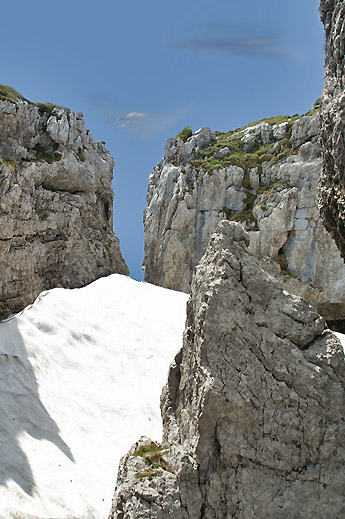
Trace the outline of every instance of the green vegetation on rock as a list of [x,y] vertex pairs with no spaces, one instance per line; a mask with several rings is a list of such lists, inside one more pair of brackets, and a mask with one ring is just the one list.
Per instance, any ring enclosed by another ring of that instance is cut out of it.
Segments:
[[17,161],[18,160],[12,159],[5,159],[0,157],[0,163],[6,167],[12,172],[10,173],[14,173]]
[[314,105],[312,109],[305,114],[305,115],[309,116],[313,116],[317,115],[320,111],[320,106],[321,105],[317,104],[315,105]]
[[154,477],[158,477],[162,475],[163,474],[162,470],[157,470],[148,468],[142,471],[137,471],[135,475],[137,479],[148,479],[150,480],[154,478]]
[[34,151],[35,149],[36,155],[36,159],[37,161],[42,160],[50,164],[61,160],[62,156],[61,153],[56,152],[50,153],[46,151],[38,145],[36,145]]
[[218,215],[220,214],[224,217],[226,217],[226,219],[230,220],[232,215],[232,210],[225,207],[222,207],[224,208],[220,211],[219,211]]
[[287,183],[279,181],[275,181],[277,182],[273,182],[266,184],[262,183],[261,182],[257,191],[257,195],[266,195],[262,198],[266,200],[271,197],[276,193],[274,192],[280,191],[285,188],[292,187],[287,184]]
[[250,210],[246,210],[240,211],[230,218],[230,221],[241,222],[254,223],[256,224],[257,222],[255,218],[251,209]]
[[85,156],[83,150],[80,148],[78,148],[78,150],[77,154],[78,158],[81,162],[85,162]]
[[0,84],[0,100],[3,100],[8,101],[17,105],[17,102],[19,99],[24,100],[26,99],[18,92],[13,88],[9,86]]
[[251,189],[251,186],[250,177],[249,173],[245,173],[242,183],[242,186],[246,189]]
[[288,122],[291,126],[300,116],[296,114],[292,116],[282,115],[274,116],[269,118],[265,118],[260,120],[249,123],[248,125],[240,129],[242,130],[248,127],[252,127],[257,125],[261,123],[267,123],[271,125],[275,125],[280,124],[284,122]]
[[282,274],[287,275],[289,274],[288,269],[288,263],[286,257],[284,253],[279,253],[275,261],[279,264],[281,271]]
[[162,446],[154,442],[152,442],[148,444],[142,445],[134,452],[134,456],[139,456],[144,458],[144,459],[148,458],[149,459],[157,454],[162,452]]
[[41,115],[46,114],[47,114],[49,118],[51,116],[54,109],[59,107],[58,106],[58,105],[51,103],[39,103],[41,102],[37,103],[36,104]]
[[[299,148],[293,148],[291,141],[291,134],[293,123],[301,117],[297,114],[290,117],[283,115],[268,118],[253,122],[241,128],[226,132],[214,131],[217,139],[201,150],[198,154],[191,162],[192,166],[197,169],[202,169],[211,175],[214,170],[222,169],[232,165],[240,167],[245,171],[256,167],[261,168],[263,163],[267,162],[273,165],[288,157],[299,153]],[[245,146],[242,140],[244,134],[244,130],[249,129],[249,135],[252,128],[261,123],[267,123],[273,126],[284,122],[288,123],[286,137],[276,142],[266,145],[256,144],[251,151],[244,151]],[[315,104],[313,109],[303,115],[316,115],[320,110],[319,104]],[[219,157],[219,151],[226,147],[230,150],[224,157]],[[245,178],[244,182],[250,182],[249,178]],[[188,137],[192,134],[188,133]],[[179,136],[183,133],[186,127]]]
[[193,132],[191,128],[189,127],[185,127],[181,132],[176,135],[176,138],[180,138],[183,142],[185,142],[192,136]]
[[161,470],[167,471],[171,472],[165,461],[163,457],[168,451],[163,449],[162,446],[152,441],[151,443],[141,446],[134,452],[134,456],[138,456],[142,457],[144,461],[148,468],[143,471],[136,474],[138,478],[144,477],[151,478],[162,474]]
[[[272,162],[280,153],[280,158],[293,154],[298,154],[299,149],[292,149],[289,139],[284,139],[273,149],[274,144],[256,146],[252,151],[248,152],[243,151],[244,144],[241,139],[243,135],[238,136],[237,131],[224,132],[215,132],[218,139],[200,151],[198,158],[191,161],[192,166],[198,169],[202,169],[209,173],[232,165],[240,167],[245,171],[256,167],[260,168],[263,162]],[[225,147],[229,148],[229,154],[222,158],[217,157],[217,153]]]

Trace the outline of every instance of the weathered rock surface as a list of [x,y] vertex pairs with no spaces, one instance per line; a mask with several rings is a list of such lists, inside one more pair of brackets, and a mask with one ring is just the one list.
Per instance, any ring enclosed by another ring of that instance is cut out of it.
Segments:
[[321,18],[324,24],[326,35],[325,80],[321,106],[320,139],[323,157],[323,165],[319,188],[319,205],[322,218],[326,227],[334,238],[344,259],[345,257],[345,148],[344,139],[345,117],[345,93],[344,88],[345,68],[345,47],[344,43],[345,35],[345,2],[341,0],[321,0],[320,8]]
[[292,519],[339,519],[345,516],[345,444],[344,393],[345,371],[344,351],[338,340],[327,328],[323,319],[302,299],[283,290],[283,280],[274,278],[267,272],[265,262],[259,260],[248,250],[249,236],[238,223],[223,221],[212,236],[207,250],[195,272],[188,307],[183,347],[170,369],[167,385],[162,394],[163,440],[164,447],[160,454],[146,458],[138,457],[137,446],[150,441],[142,439],[122,461],[111,514],[112,519],[157,518],[174,517],[184,519]]
[[208,128],[198,132],[184,143],[181,139],[169,139],[163,160],[158,164],[150,178],[147,200],[148,204],[144,214],[145,240],[145,280],[172,289],[189,292],[193,270],[204,253],[211,234],[223,218],[242,222],[249,232],[251,250],[261,257],[269,257],[282,267],[287,288],[311,302],[323,316],[329,321],[345,319],[345,267],[335,244],[321,222],[317,207],[317,185],[322,168],[318,140],[319,116],[315,107],[311,115],[289,118],[275,118],[274,123],[262,122],[234,132],[212,134]]
[[[182,519],[182,508],[180,496],[179,480],[176,474],[169,470],[166,470],[161,467],[157,468],[153,468],[145,461],[145,457],[138,454],[140,448],[155,445],[149,438],[142,436],[140,440],[133,445],[128,454],[121,459],[118,474],[118,483],[113,500],[112,508],[109,519],[130,519],[138,518],[159,519],[167,518],[178,519]],[[168,457],[164,454],[158,456],[161,464],[167,468],[165,464]]]
[[54,105],[38,105],[19,99],[15,102],[0,100],[0,260],[1,268],[0,291],[0,319],[20,310],[35,299],[41,291],[59,286],[67,288],[81,287],[100,277],[116,272],[126,274],[128,270],[120,252],[118,240],[113,231],[113,193],[111,185],[114,162],[102,143],[94,143],[89,131],[85,129],[82,115]]

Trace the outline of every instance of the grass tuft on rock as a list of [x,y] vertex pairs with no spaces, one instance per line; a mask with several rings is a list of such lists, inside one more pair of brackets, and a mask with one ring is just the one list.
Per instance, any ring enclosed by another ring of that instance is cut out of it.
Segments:
[[42,160],[50,164],[61,160],[62,156],[62,154],[58,152],[56,152],[50,153],[46,151],[38,145],[36,145],[34,149],[36,153],[36,161],[38,161]]
[[17,160],[15,159],[5,159],[0,157],[0,163],[10,170],[12,174],[13,172],[14,174],[16,168]]
[[163,473],[162,470],[157,470],[148,468],[142,471],[137,471],[135,475],[136,479],[147,479],[152,480],[153,478],[162,476]]
[[289,275],[290,274],[288,270],[288,263],[286,257],[284,253],[280,253],[279,255],[278,253],[276,260],[275,260],[279,265],[281,270],[281,274],[285,275]]
[[193,134],[193,132],[191,128],[189,127],[185,127],[183,130],[176,135],[176,138],[180,138],[183,142],[186,142]]
[[0,100],[3,100],[8,101],[17,105],[17,101],[20,100],[26,100],[22,94],[21,94],[13,88],[9,86],[0,84]]
[[[215,131],[216,140],[211,142],[208,146],[199,151],[198,155],[191,161],[191,165],[196,169],[201,169],[211,175],[215,170],[219,170],[231,166],[237,166],[246,171],[256,167],[260,170],[263,163],[277,164],[278,162],[291,156],[299,153],[300,147],[293,149],[291,141],[291,133],[294,122],[300,118],[300,115],[296,114],[292,116],[279,115],[253,122],[244,127],[226,132],[219,131]],[[265,145],[260,144],[260,139],[252,151],[244,151],[244,143],[241,141],[247,128],[250,134],[252,127],[265,122],[272,126],[286,122],[288,123],[285,137],[278,141]],[[320,110],[319,104],[315,104],[312,110],[302,115],[316,115]],[[229,148],[229,153],[223,157],[218,156],[219,151],[225,147]]]
[[59,107],[57,105],[53,103],[43,103],[39,102],[35,104],[38,106],[38,110],[41,115],[45,114],[49,117],[51,116],[54,109]]
[[166,462],[163,457],[168,451],[162,448],[162,446],[152,441],[151,443],[141,446],[134,452],[134,456],[138,456],[142,457],[145,463],[151,470],[162,469],[171,472]]
[[247,223],[252,223],[257,224],[256,218],[253,214],[252,210],[244,210],[239,212],[230,218],[230,221],[233,221],[242,223],[246,222]]

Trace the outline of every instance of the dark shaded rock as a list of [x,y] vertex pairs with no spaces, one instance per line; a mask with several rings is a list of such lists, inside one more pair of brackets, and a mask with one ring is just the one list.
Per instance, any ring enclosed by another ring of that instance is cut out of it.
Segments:
[[320,139],[323,158],[323,168],[319,186],[319,204],[321,216],[327,229],[335,240],[343,258],[345,258],[345,125],[345,92],[344,88],[345,68],[345,2],[341,0],[322,0],[320,6],[321,18],[325,28],[326,36],[325,79],[321,106],[320,129]]
[[[207,250],[195,272],[188,307],[183,346],[169,372],[168,383],[162,394],[163,444],[167,449],[165,462],[177,478],[179,489],[176,493],[176,479],[168,480],[164,470],[160,476],[139,485],[131,468],[133,452],[124,460],[120,470],[111,518],[168,517],[163,496],[173,500],[178,517],[193,519],[278,519],[318,519],[343,517],[345,513],[345,451],[344,392],[345,372],[344,351],[339,341],[327,328],[323,320],[312,307],[300,298],[282,290],[282,285],[266,271],[265,266],[247,250],[249,239],[240,224],[223,221],[212,236]],[[153,495],[157,496],[154,511],[151,504]]]

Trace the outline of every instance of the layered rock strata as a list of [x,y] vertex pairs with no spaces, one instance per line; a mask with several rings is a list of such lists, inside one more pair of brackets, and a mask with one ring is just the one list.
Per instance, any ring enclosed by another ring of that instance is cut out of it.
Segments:
[[0,289],[0,319],[20,310],[35,299],[41,291],[59,286],[67,288],[81,287],[100,277],[116,272],[126,274],[128,270],[120,251],[118,239],[113,232],[113,193],[111,185],[114,162],[103,143],[95,143],[89,131],[85,129],[82,113],[76,114],[67,109],[53,105],[34,104],[20,98],[14,100],[0,99],[0,262],[1,266]]
[[321,18],[324,24],[326,35],[325,78],[321,109],[320,134],[320,139],[323,157],[323,165],[319,188],[319,200],[320,212],[325,225],[328,230],[334,238],[339,248],[341,255],[345,259],[345,148],[344,139],[345,117],[345,93],[344,88],[345,68],[345,47],[344,43],[345,37],[345,2],[341,0],[321,0],[320,8]]
[[317,105],[307,116],[279,117],[251,125],[243,129],[225,133],[219,132],[212,133],[209,128],[204,128],[184,142],[179,138],[168,140],[163,160],[158,164],[150,178],[147,200],[148,204],[144,214],[145,240],[145,280],[169,288],[186,292],[190,290],[192,273],[204,252],[211,234],[223,218],[242,222],[250,234],[250,249],[259,256],[271,258],[276,264],[275,269],[283,271],[287,288],[311,302],[327,320],[345,319],[345,267],[335,244],[323,227],[317,208],[317,184],[322,169],[318,139],[319,114]]
[[248,249],[249,237],[240,224],[225,221],[220,223],[195,273],[187,309],[187,319],[182,348],[170,369],[167,385],[162,393],[163,441],[162,447],[143,437],[122,461],[110,518],[117,519],[147,517],[154,519],[172,517],[179,519],[277,519],[312,519],[339,518],[345,516],[345,436],[344,403],[345,362],[343,347],[314,309],[300,298],[285,291],[283,280],[274,278],[266,271],[266,263],[257,259]]

